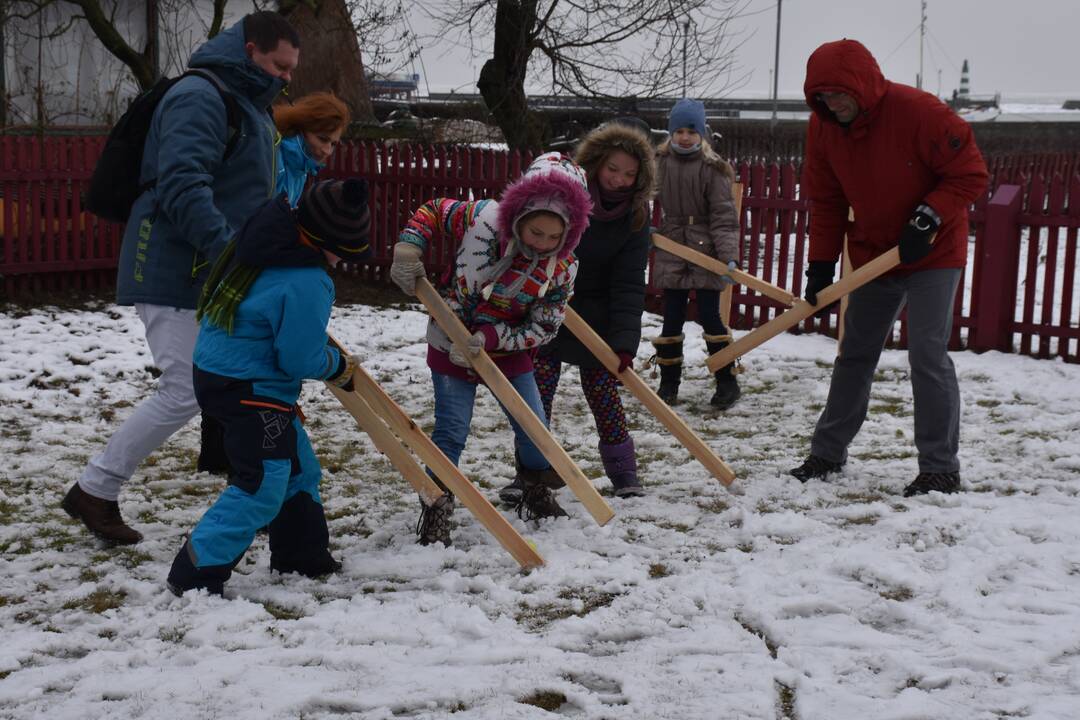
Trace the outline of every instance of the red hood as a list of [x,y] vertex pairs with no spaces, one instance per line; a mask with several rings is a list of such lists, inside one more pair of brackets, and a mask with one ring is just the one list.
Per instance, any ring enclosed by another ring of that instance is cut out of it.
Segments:
[[889,85],[870,51],[858,41],[845,39],[824,44],[812,53],[808,61],[804,92],[807,104],[823,121],[836,122],[836,118],[823,102],[816,100],[816,94],[823,92],[843,92],[855,98],[859,107],[861,116],[872,111],[885,95]]

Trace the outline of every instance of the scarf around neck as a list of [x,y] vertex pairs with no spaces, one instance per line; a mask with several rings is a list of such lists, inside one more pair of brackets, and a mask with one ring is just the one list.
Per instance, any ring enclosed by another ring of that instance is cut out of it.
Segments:
[[636,190],[632,187],[624,190],[610,191],[603,188],[597,180],[589,180],[589,191],[593,201],[593,209],[591,213],[591,217],[601,221],[609,221],[623,217],[631,211],[631,204]]

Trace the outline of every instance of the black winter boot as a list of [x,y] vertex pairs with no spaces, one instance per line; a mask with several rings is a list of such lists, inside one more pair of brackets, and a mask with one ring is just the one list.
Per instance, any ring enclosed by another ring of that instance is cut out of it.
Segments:
[[519,477],[523,480],[524,490],[521,500],[516,508],[519,517],[527,521],[537,519],[550,518],[569,517],[557,502],[552,488],[561,487],[564,483],[555,471],[550,468],[543,470],[533,470],[522,468]]
[[788,473],[804,483],[812,479],[823,479],[830,474],[840,472],[844,463],[836,463],[825,459],[815,455],[811,454],[806,459],[800,466],[792,469]]
[[668,405],[675,405],[678,400],[678,389],[680,384],[683,359],[683,347],[684,333],[676,336],[659,336],[651,340],[657,352],[651,362],[660,367],[661,382],[656,394]]
[[224,584],[229,578],[237,562],[224,566],[220,566],[197,568],[195,563],[189,543],[185,542],[175,557],[166,580],[167,587],[171,593],[178,597],[188,590],[204,589],[214,595],[223,596]]
[[297,573],[313,578],[339,571],[342,565],[329,554],[329,535],[323,507],[308,492],[299,492],[284,503],[276,518],[269,524],[270,565],[272,570],[283,573]]
[[455,508],[455,498],[451,493],[446,493],[431,505],[427,505],[421,500],[421,513],[416,526],[416,533],[418,537],[418,543],[425,546],[440,542],[449,547],[452,543],[451,532],[453,528],[452,516]]
[[200,452],[197,462],[197,471],[229,476],[232,469],[225,450],[224,427],[220,422],[204,412],[201,416],[201,445]]
[[960,476],[958,472],[942,473],[936,473],[920,472],[914,481],[907,486],[904,491],[904,497],[910,497],[935,491],[947,494],[956,493],[961,490],[960,481]]
[[[714,374],[716,381],[716,390],[709,403],[721,411],[732,407],[741,395],[741,389],[736,378],[739,368],[733,363],[729,363]],[[711,335],[704,335],[708,356],[713,355],[729,345],[732,340],[731,334]]]
[[515,479],[509,484],[500,489],[498,495],[501,502],[510,507],[516,507],[520,502],[524,492],[524,484],[521,473],[523,467],[518,453],[515,449]]

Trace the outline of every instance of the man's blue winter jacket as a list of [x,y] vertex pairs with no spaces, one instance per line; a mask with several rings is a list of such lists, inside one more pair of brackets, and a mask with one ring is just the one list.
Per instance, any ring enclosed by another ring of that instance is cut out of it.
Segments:
[[239,108],[241,127],[230,157],[221,162],[229,136],[225,105],[217,89],[205,78],[187,77],[172,86],[157,107],[146,141],[140,180],[143,184],[156,179],[156,184],[137,199],[125,230],[118,268],[117,301],[121,304],[146,303],[194,309],[210,263],[249,216],[273,194],[276,178],[275,127],[267,109],[284,84],[261,69],[246,55],[242,20],[203,45],[194,53],[188,67],[211,70],[233,94]]

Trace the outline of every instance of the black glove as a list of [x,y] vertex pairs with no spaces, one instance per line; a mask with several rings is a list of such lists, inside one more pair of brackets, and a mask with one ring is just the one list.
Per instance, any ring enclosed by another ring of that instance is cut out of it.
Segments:
[[817,293],[832,284],[836,266],[836,262],[822,261],[810,261],[806,273],[807,281],[803,297],[812,305],[817,306]]
[[905,264],[915,263],[927,256],[931,250],[931,240],[940,225],[940,218],[935,211],[926,204],[921,204],[915,211],[901,232],[899,240],[899,253],[901,262]]
[[347,392],[354,392],[353,375],[358,364],[355,357],[347,354],[339,350],[339,363],[334,373],[329,377],[325,381],[338,387]]

